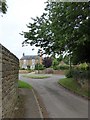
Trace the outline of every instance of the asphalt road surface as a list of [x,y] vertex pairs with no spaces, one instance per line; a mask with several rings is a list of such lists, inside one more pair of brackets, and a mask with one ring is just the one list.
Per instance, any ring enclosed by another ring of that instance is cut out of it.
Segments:
[[33,88],[35,88],[41,97],[44,103],[50,118],[88,118],[88,101],[66,90],[62,87],[60,85],[59,86],[57,82],[60,78],[64,78],[64,76],[62,75],[52,75],[52,77],[43,79],[36,79],[26,78],[21,75],[19,76],[20,78],[18,79],[25,81],[33,86]]

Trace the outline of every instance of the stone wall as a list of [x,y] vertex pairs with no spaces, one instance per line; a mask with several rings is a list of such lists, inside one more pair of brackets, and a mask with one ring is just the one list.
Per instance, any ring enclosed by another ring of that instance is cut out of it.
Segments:
[[0,115],[1,115],[0,117],[7,118],[13,118],[14,113],[13,112],[15,108],[16,102],[17,104],[18,90],[18,75],[19,61],[17,57],[4,47],[5,46],[0,45],[0,113],[1,111]]
[[[1,82],[2,78],[2,71],[1,73],[2,69],[2,53],[1,55],[2,46],[0,44],[0,118],[3,118],[2,117],[2,80]],[[0,120],[1,120],[2,119],[0,119]]]

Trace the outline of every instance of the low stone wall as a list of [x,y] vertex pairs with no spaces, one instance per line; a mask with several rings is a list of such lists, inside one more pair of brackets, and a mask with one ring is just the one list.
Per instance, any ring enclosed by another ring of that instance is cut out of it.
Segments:
[[13,113],[15,106],[17,102],[18,92],[18,75],[19,61],[17,57],[4,47],[5,46],[0,45],[0,107],[1,105],[0,110],[1,108],[0,113],[1,111],[0,115],[1,115],[0,117],[7,118],[13,118],[14,113]]
[[22,74],[31,73],[27,70],[19,70],[19,73]]

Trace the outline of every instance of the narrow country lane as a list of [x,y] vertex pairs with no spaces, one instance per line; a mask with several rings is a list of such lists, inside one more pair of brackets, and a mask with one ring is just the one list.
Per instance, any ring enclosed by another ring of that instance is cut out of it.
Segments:
[[49,114],[49,117],[52,118],[88,118],[88,101],[83,99],[83,98],[80,97],[75,95],[70,92],[69,92],[60,86],[59,86],[57,82],[59,79],[65,77],[62,75],[52,75],[52,77],[43,79],[33,79],[24,77],[21,75],[20,74],[19,79],[25,81],[33,86],[34,89],[38,92],[42,99]]

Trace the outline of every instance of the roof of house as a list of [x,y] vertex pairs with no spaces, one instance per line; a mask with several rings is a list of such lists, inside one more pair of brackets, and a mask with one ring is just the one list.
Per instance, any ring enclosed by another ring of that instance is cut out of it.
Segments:
[[20,60],[29,60],[34,59],[38,59],[38,56],[36,55],[27,55],[23,56]]

